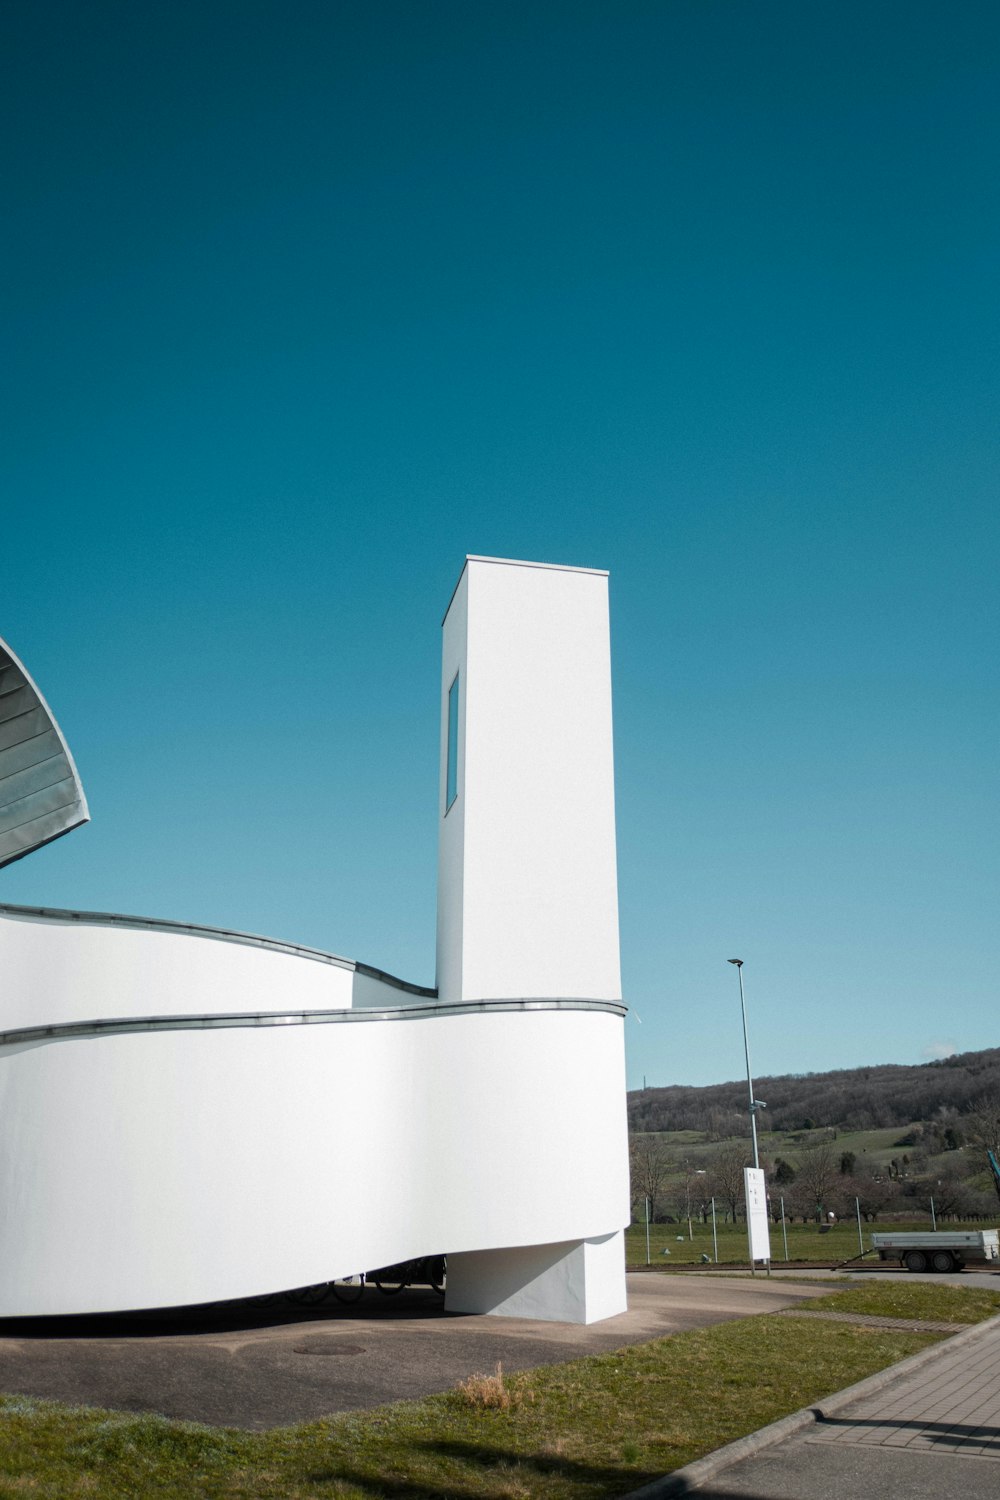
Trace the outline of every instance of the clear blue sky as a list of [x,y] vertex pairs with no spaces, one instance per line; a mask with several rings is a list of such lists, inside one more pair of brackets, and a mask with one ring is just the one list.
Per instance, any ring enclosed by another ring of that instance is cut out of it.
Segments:
[[739,1076],[743,1059],[733,955],[744,957],[755,1069],[799,1072],[997,1045],[997,355],[999,10],[995,4],[537,0],[499,5],[303,0],[8,0],[0,12],[3,197],[3,583],[0,631],[25,658],[69,736],[91,801],[93,824],[0,874],[0,899],[201,920],[313,944],[433,982],[439,620],[467,551],[610,568],[612,579],[621,913],[631,1083],[706,1082]]

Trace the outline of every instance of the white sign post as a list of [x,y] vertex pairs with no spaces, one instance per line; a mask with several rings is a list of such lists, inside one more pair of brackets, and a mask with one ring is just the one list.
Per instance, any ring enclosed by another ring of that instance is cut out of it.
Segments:
[[770,1270],[771,1255],[769,1233],[769,1225],[764,1172],[758,1168],[744,1168],[745,1203],[751,1266],[757,1261],[764,1261]]

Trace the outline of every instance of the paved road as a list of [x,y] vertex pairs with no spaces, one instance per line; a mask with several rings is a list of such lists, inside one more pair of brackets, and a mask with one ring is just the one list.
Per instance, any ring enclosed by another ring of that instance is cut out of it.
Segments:
[[0,1321],[0,1390],[79,1404],[104,1406],[258,1430],[443,1390],[474,1373],[492,1370],[499,1359],[507,1371],[562,1361],[760,1312],[773,1312],[814,1294],[815,1288],[762,1278],[700,1278],[631,1274],[628,1313],[590,1326],[446,1314],[434,1293],[416,1289],[388,1299],[369,1288],[356,1307],[260,1310],[239,1306],[83,1319],[27,1319]]
[[751,1500],[797,1500],[830,1495],[842,1500],[997,1500],[1000,1490],[1000,1321],[973,1336],[943,1343],[917,1367],[839,1407],[794,1436],[727,1467],[690,1492],[701,1500],[741,1497]]

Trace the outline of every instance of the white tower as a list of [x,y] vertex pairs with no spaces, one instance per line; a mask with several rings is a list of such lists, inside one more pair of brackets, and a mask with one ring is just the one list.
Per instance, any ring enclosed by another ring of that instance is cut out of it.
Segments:
[[[603,571],[468,556],[443,623],[437,978],[440,1002],[575,999],[613,1001],[621,997],[618,924],[607,574]],[[611,1223],[606,1236],[545,1246],[527,1246],[448,1257],[450,1308],[590,1322],[625,1309],[622,1223]],[[623,1077],[609,1057],[609,1070],[591,1078],[591,1087],[602,1094],[618,1086],[624,1115]],[[569,1065],[569,1050],[553,1043],[550,1077]],[[595,1185],[582,1175],[577,1191],[582,1206]],[[624,1151],[620,1165],[623,1202],[628,1196]]]
[[542,997],[621,998],[618,927],[607,573],[600,571],[469,556],[443,623],[437,984],[442,1000]]

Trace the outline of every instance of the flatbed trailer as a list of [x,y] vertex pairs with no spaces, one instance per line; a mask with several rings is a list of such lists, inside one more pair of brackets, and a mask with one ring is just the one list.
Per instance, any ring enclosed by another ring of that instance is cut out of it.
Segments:
[[1000,1230],[976,1231],[880,1232],[871,1234],[871,1246],[881,1261],[898,1261],[914,1272],[932,1271],[942,1273],[963,1269],[966,1264],[1000,1265]]

